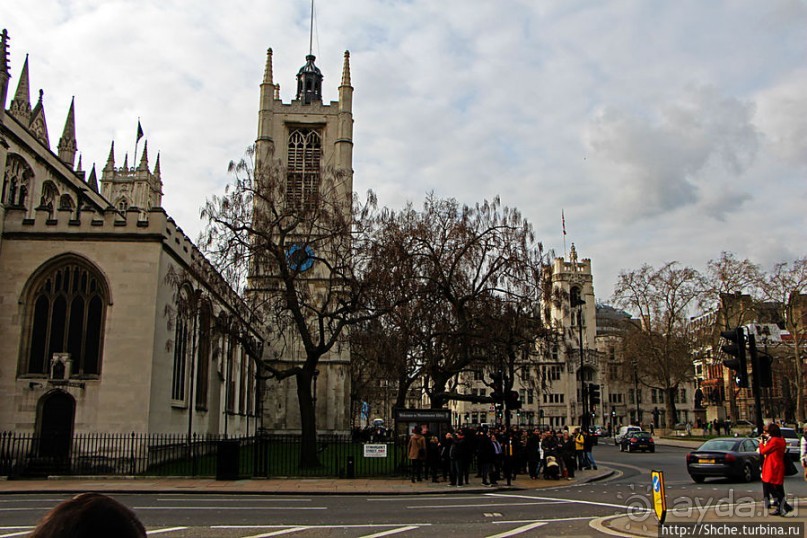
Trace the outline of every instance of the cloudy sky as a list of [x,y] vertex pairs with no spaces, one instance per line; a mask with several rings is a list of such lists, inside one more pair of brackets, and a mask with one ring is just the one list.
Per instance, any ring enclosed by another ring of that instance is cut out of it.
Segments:
[[[619,271],[676,260],[700,269],[726,250],[766,267],[807,255],[807,0],[613,0],[319,0],[312,47],[324,76],[324,100],[336,100],[344,50],[350,50],[354,99],[354,188],[359,194],[373,188],[381,204],[396,208],[411,200],[419,207],[429,191],[470,204],[497,196],[526,215],[546,248],[564,255],[561,211],[566,212],[566,249],[574,242],[581,257],[592,258],[597,298],[608,300]],[[54,148],[61,132],[71,97],[75,95],[79,149],[86,169],[103,166],[113,139],[118,163],[134,151],[137,118],[141,120],[152,160],[160,150],[165,193],[162,204],[193,239],[200,231],[199,208],[207,197],[223,191],[228,161],[239,158],[256,137],[259,90],[267,48],[274,48],[274,75],[286,103],[294,97],[296,73],[309,49],[310,0],[2,0],[0,23],[11,35],[12,95],[26,52],[29,56],[32,99],[41,87]]]

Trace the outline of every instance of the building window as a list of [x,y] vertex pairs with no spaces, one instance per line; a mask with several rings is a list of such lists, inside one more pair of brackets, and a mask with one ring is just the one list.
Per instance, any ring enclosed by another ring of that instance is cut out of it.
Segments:
[[2,203],[11,206],[24,207],[26,200],[31,178],[34,176],[33,171],[24,159],[18,155],[14,154],[9,154],[7,159],[1,196]]
[[100,375],[105,316],[109,297],[105,280],[82,258],[68,255],[54,260],[32,278],[27,302],[27,325],[29,329],[21,374],[45,375],[49,373],[50,363],[54,353],[69,353],[72,364],[71,375],[79,377]]
[[209,363],[211,359],[211,309],[209,303],[204,303],[200,311],[199,321],[197,362],[196,369],[196,380],[195,405],[198,410],[207,410],[209,373]]
[[288,152],[286,194],[286,201],[289,206],[301,210],[312,209],[316,207],[319,192],[321,160],[322,153],[321,144],[321,136],[318,130],[307,128],[298,128],[292,130],[289,135]]
[[528,392],[527,390],[527,401],[528,405],[532,405],[534,402],[534,392],[533,390],[529,390]]
[[174,347],[172,378],[172,389],[171,396],[173,401],[184,402],[186,397],[187,371],[190,361],[192,330],[193,307],[191,303],[192,293],[187,287],[183,287],[180,291],[177,303],[177,310],[175,324]]

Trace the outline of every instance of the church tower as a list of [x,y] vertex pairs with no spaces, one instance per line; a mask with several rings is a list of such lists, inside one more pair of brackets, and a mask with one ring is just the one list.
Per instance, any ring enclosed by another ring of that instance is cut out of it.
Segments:
[[603,376],[596,353],[596,307],[591,264],[591,259],[579,260],[575,245],[572,243],[568,261],[561,257],[556,258],[547,274],[551,281],[550,287],[552,296],[551,306],[549,310],[549,323],[558,336],[557,348],[553,352],[562,365],[561,371],[566,373],[559,381],[566,386],[561,390],[565,393],[566,420],[568,424],[580,424],[584,409],[581,383],[591,383],[600,384]]
[[[310,51],[296,76],[296,92],[293,100],[283,103],[280,94],[280,85],[275,83],[272,64],[273,50],[268,49],[264,75],[260,88],[258,134],[255,146],[255,184],[264,194],[255,198],[254,216],[280,213],[289,215],[313,213],[325,206],[349,220],[352,207],[353,179],[353,123],[349,52],[344,53],[341,82],[338,88],[338,101],[324,103],[322,92],[324,77]],[[344,432],[349,430],[350,413],[349,348],[344,345],[335,347],[319,360],[312,382],[315,422],[317,431]],[[332,243],[320,236],[315,227],[301,233],[299,228],[284,239],[287,257],[296,256],[297,278],[306,283],[311,296],[324,296],[330,279],[327,260],[336,250]],[[264,392],[263,427],[277,431],[296,431],[302,428],[295,377],[279,381],[270,380]],[[263,359],[279,370],[302,365],[306,358],[305,347],[291,328],[288,333],[277,339],[283,347],[267,346]],[[247,296],[257,303],[274,286],[278,285],[272,262],[265,260],[252,260],[247,285]]]
[[[163,184],[161,178],[159,153],[153,170],[149,169],[147,141],[145,144],[138,167],[129,167],[127,153],[122,167],[115,167],[114,142],[113,140],[107,162],[102,171],[101,179],[103,196],[110,200],[116,209],[120,211],[125,211],[137,209],[141,212],[141,219],[145,220],[145,213],[153,208],[160,207],[163,191]],[[90,186],[94,184],[95,173],[91,173]]]

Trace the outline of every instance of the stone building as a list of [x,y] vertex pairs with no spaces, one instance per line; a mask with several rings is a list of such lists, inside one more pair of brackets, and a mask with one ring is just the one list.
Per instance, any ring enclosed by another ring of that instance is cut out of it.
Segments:
[[125,157],[122,166],[117,165],[113,144],[99,182],[94,164],[88,175],[82,169],[76,125],[77,108],[71,103],[60,139],[54,151],[49,138],[42,90],[35,104],[30,99],[27,57],[23,65],[10,106],[6,109],[10,78],[7,35],[4,30],[0,52],[0,165],[3,175],[0,215],[0,386],[0,431],[29,432],[69,440],[74,434],[100,432],[245,434],[259,427],[259,360],[264,340],[248,323],[245,305],[161,206],[163,185],[159,154],[152,167],[146,146],[136,166]]
[[[284,103],[273,77],[272,50],[269,48],[260,94],[258,135],[255,146],[255,170],[265,192],[255,198],[254,216],[279,212],[316,212],[322,203],[348,219],[352,209],[353,177],[352,159],[353,145],[352,87],[350,77],[349,53],[345,51],[341,81],[338,88],[338,101],[323,103],[322,94],[323,75],[310,53],[298,73],[296,96],[291,102]],[[312,378],[316,423],[318,431],[347,432],[350,428],[350,354],[348,345],[338,345],[319,360]],[[333,295],[330,267],[337,263],[334,258],[345,255],[338,241],[331,239],[327,231],[319,232],[315,228],[283,239],[288,247],[287,255],[298,274],[297,278],[305,282],[312,301]],[[296,382],[300,381],[293,376],[279,381],[270,378],[265,396],[264,427],[276,431],[300,431],[301,423]],[[301,338],[290,328],[279,334],[266,346],[264,360],[274,368],[281,370],[305,364],[306,354]],[[257,259],[251,264],[246,298],[253,304],[260,304],[281,284],[272,261]]]

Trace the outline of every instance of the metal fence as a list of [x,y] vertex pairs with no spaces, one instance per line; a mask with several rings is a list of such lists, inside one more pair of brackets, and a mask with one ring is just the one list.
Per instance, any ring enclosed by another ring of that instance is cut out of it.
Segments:
[[318,465],[300,466],[301,436],[260,433],[252,436],[230,437],[212,435],[112,434],[93,433],[77,434],[67,438],[48,438],[29,433],[1,432],[0,437],[0,475],[14,478],[59,475],[173,476],[235,478],[262,477],[374,477],[402,475],[407,472],[406,448],[391,442],[375,443],[365,450],[365,443],[358,442],[349,436],[321,435],[316,442]]

